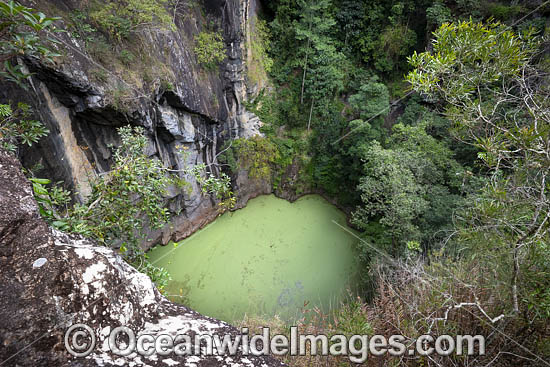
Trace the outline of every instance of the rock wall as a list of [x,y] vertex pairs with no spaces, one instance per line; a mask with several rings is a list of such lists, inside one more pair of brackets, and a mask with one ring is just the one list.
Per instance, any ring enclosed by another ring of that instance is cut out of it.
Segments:
[[[125,325],[137,334],[144,333],[155,335],[165,334],[210,335],[237,335],[237,330],[224,322],[203,316],[181,305],[171,303],[159,293],[147,276],[136,271],[110,249],[98,247],[79,237],[70,237],[48,227],[40,217],[30,184],[21,172],[21,164],[12,156],[0,150],[0,364],[7,366],[76,366],[210,366],[221,365],[244,366],[281,366],[280,362],[268,356],[255,357],[239,351],[236,355],[188,356],[169,355],[164,357],[154,354],[150,357],[140,356],[135,353],[125,356],[114,355],[109,351],[107,337],[112,329]],[[96,337],[95,347],[87,357],[74,357],[67,352],[64,342],[66,329],[79,322],[90,326]]]
[[[25,167],[39,167],[35,175],[63,182],[67,188],[77,192],[76,200],[84,200],[90,191],[89,180],[102,172],[108,171],[112,162],[110,146],[119,143],[115,128],[127,124],[143,126],[149,139],[148,153],[152,159],[161,159],[166,167],[177,170],[193,164],[205,163],[213,173],[219,173],[216,157],[224,142],[230,139],[258,134],[261,123],[257,117],[245,109],[244,102],[258,91],[257,86],[247,86],[247,60],[250,38],[246,34],[254,29],[249,23],[261,6],[256,0],[204,0],[197,6],[191,6],[194,2],[181,1],[183,8],[174,10],[176,29],[148,29],[140,32],[138,57],[146,62],[117,69],[117,64],[106,68],[89,50],[85,41],[69,32],[56,35],[62,43],[60,50],[63,56],[54,66],[41,64],[35,60],[20,60],[33,75],[30,79],[30,88],[25,90],[13,85],[1,85],[0,90],[0,103],[25,101],[33,106],[39,119],[49,128],[50,134],[30,149],[22,149],[21,159]],[[171,187],[166,198],[167,205],[174,215],[174,220],[162,230],[150,233],[148,244],[182,239],[219,215],[214,199],[202,195],[197,184],[191,177],[187,177],[192,187],[192,193]],[[208,71],[199,65],[194,54],[194,38],[210,22],[222,30],[228,56],[218,70]],[[22,3],[44,11],[49,15],[60,15],[65,19],[86,4],[81,0],[48,0],[37,2],[29,0]],[[239,206],[243,206],[249,198],[260,193],[249,187],[245,174],[238,178],[238,188],[246,188],[246,195],[239,195]],[[184,147],[189,154],[184,158],[177,153],[178,147]],[[121,49],[116,44],[112,50],[114,60]],[[145,82],[145,72],[156,77]],[[259,190],[264,194],[265,186]]]

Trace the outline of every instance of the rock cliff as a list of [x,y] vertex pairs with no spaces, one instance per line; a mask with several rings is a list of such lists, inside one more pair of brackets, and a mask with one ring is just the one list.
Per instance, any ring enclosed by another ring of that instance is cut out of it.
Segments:
[[[4,366],[121,366],[172,366],[176,365],[197,366],[229,365],[238,366],[280,366],[279,362],[268,356],[257,357],[246,355],[240,350],[236,355],[190,356],[140,356],[134,353],[126,356],[113,355],[109,352],[107,336],[116,327],[123,325],[137,333],[161,334],[214,335],[237,335],[237,330],[226,323],[203,316],[181,305],[171,303],[158,292],[148,277],[136,271],[110,249],[99,247],[80,237],[70,237],[48,227],[40,217],[30,184],[22,174],[20,163],[12,156],[0,150],[0,321],[0,364]],[[78,323],[88,324],[95,334],[96,345],[89,356],[75,358],[67,352],[64,342],[65,332],[69,326]]]
[[[59,52],[63,54],[54,65],[44,65],[34,60],[20,60],[32,74],[28,91],[13,85],[3,85],[0,89],[0,103],[24,101],[33,106],[37,118],[49,128],[50,134],[31,149],[25,149],[20,153],[24,167],[37,167],[36,176],[64,182],[66,187],[78,193],[75,199],[82,200],[90,193],[89,181],[96,175],[109,170],[111,159],[110,146],[119,143],[115,128],[127,124],[140,125],[146,129],[149,142],[148,154],[154,159],[161,159],[166,166],[176,170],[198,163],[205,163],[210,171],[218,174],[217,155],[228,139],[257,135],[261,121],[244,107],[244,102],[258,91],[258,85],[247,85],[247,59],[250,53],[248,32],[253,32],[253,21],[260,6],[258,0],[224,0],[178,1],[172,10],[175,29],[151,28],[142,30],[126,44],[104,44],[99,35],[90,42],[74,31],[80,24],[74,18],[87,4],[81,0],[52,0],[38,1],[21,1],[48,14],[62,16],[61,27],[70,31],[54,35],[60,41]],[[150,233],[148,244],[182,239],[218,215],[216,202],[209,197],[204,197],[192,177],[186,177],[193,189],[189,192],[173,188],[165,201],[173,215],[173,221],[162,230]],[[194,37],[209,25],[213,25],[222,32],[226,50],[226,58],[216,70],[207,70],[198,63],[194,51]],[[263,185],[252,185],[261,191],[239,195],[239,206],[243,206],[248,198],[270,190]],[[118,59],[126,49],[132,50],[136,59],[123,65]],[[245,172],[234,181],[242,187],[248,186]],[[183,158],[176,152],[180,146],[189,154]],[[108,49],[102,53],[96,50],[102,45]]]

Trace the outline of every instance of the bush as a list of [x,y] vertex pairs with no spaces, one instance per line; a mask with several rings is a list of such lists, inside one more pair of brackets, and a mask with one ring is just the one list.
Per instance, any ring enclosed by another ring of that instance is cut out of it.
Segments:
[[249,139],[237,139],[232,141],[231,145],[225,153],[220,156],[221,161],[228,164],[234,173],[240,168],[244,168],[248,170],[249,178],[260,179],[268,179],[272,177],[274,163],[280,158],[280,154],[275,144],[267,138],[263,138],[258,136],[255,136]]
[[215,32],[203,31],[198,34],[195,39],[195,46],[194,50],[198,63],[208,70],[211,70],[217,67],[219,63],[225,59],[225,47],[222,36],[220,32]]
[[175,26],[170,15],[166,9],[168,2],[167,0],[129,0],[115,1],[111,0],[104,4],[96,5],[90,13],[90,18],[97,26],[105,31],[116,40],[120,41],[129,37],[131,33],[138,29],[151,27],[155,24],[159,24],[162,28],[175,29]]
[[[57,185],[48,189],[49,180],[32,178],[34,195],[39,205],[41,215],[53,226],[62,231],[77,233],[94,240],[107,247],[118,248],[126,260],[139,270],[149,275],[162,291],[170,277],[164,269],[158,268],[147,262],[147,258],[140,246],[145,237],[145,228],[157,229],[166,224],[169,218],[168,209],[164,207],[164,195],[169,184],[177,184],[181,179],[164,168],[160,160],[148,157],[145,153],[147,139],[142,128],[126,126],[118,129],[121,140],[121,146],[113,150],[114,162],[110,171],[91,181],[92,193],[85,203],[69,207],[70,193],[62,189]],[[212,174],[203,176],[204,164],[180,171],[183,175],[192,174],[198,181],[203,193],[212,194],[225,205],[235,204],[228,177],[215,178]]]
[[266,21],[257,19],[255,26],[255,31],[252,35],[251,45],[252,53],[252,62],[248,67],[249,77],[253,83],[258,83],[262,78],[267,76],[265,74],[270,72],[273,66],[273,59],[269,56],[270,46],[270,33]]
[[19,103],[14,111],[10,105],[0,104],[0,147],[11,152],[16,152],[18,144],[25,144],[30,146],[41,138],[49,134],[48,129],[40,122],[29,118],[32,112],[29,106],[23,103]]
[[77,204],[69,212],[65,229],[88,236],[109,247],[119,247],[129,260],[133,261],[142,254],[139,244],[144,237],[143,230],[147,221],[149,228],[159,228],[168,221],[168,211],[163,206],[163,197],[167,187],[171,182],[160,161],[148,158],[144,151],[147,144],[147,140],[141,128],[122,127],[118,130],[123,144],[114,150],[114,163],[109,173],[91,181],[92,193],[86,204]]
[[125,66],[129,66],[133,63],[135,59],[135,55],[131,52],[127,50],[122,50],[119,55],[119,59]]
[[0,59],[3,63],[0,67],[0,80],[4,79],[8,81],[14,82],[24,87],[23,80],[29,76],[22,69],[21,65],[12,65],[10,60],[17,56],[27,56],[40,58],[44,61],[49,62],[53,62],[53,58],[61,55],[50,50],[50,45],[60,43],[50,37],[44,37],[47,32],[57,32],[54,22],[60,18],[51,18],[42,13],[30,8],[25,7],[14,1],[5,2],[1,0],[0,5]]
[[491,3],[487,5],[487,11],[490,15],[496,19],[503,20],[508,20],[518,16],[526,10],[520,5],[505,5],[497,3]]

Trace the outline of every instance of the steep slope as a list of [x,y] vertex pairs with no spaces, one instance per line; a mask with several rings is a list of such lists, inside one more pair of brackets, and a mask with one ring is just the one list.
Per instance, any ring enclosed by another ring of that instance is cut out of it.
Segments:
[[[62,55],[55,65],[44,65],[34,60],[20,60],[33,74],[28,91],[10,84],[2,85],[0,92],[0,103],[24,101],[33,106],[39,119],[48,127],[51,133],[33,148],[22,151],[22,161],[26,167],[39,167],[36,175],[64,182],[67,187],[77,192],[80,201],[90,193],[89,179],[108,170],[112,160],[109,146],[118,144],[116,128],[128,123],[145,127],[150,142],[148,152],[152,159],[161,159],[166,167],[179,170],[194,164],[205,163],[212,172],[219,173],[216,157],[224,142],[230,139],[258,134],[259,119],[244,108],[250,90],[257,92],[257,86],[247,86],[247,31],[254,31],[249,21],[260,7],[256,0],[178,1],[174,8],[167,9],[173,16],[175,28],[151,27],[142,29],[124,42],[107,42],[100,30],[84,37],[77,29],[89,25],[81,17],[89,2],[77,0],[69,1],[49,0],[38,2],[23,0],[24,4],[63,18],[61,27],[70,31],[52,35],[60,41],[59,51]],[[165,200],[174,216],[174,222],[163,230],[151,234],[149,243],[181,239],[218,215],[216,203],[211,198],[202,196],[199,187],[191,177],[185,177],[191,184],[191,190],[172,188]],[[212,26],[221,31],[227,58],[213,71],[198,64],[194,51],[196,35]],[[127,49],[133,51],[133,59],[124,63],[120,61]],[[183,157],[176,152],[181,146],[188,153]],[[97,47],[107,48],[100,52]]]
[[[119,326],[126,326],[137,334],[146,333],[157,336],[161,334],[214,335],[236,335],[238,331],[224,322],[203,316],[181,305],[171,303],[158,292],[149,278],[135,270],[111,250],[94,244],[79,237],[70,237],[48,227],[40,217],[37,205],[33,198],[31,186],[22,173],[20,163],[12,156],[0,150],[0,321],[0,364],[9,366],[97,366],[131,365],[150,366],[195,365],[280,366],[279,362],[270,357],[256,357],[243,354],[242,350],[235,355],[209,355],[177,356],[173,353],[162,360],[157,354],[146,358],[135,353],[125,356],[115,355],[109,352],[107,337],[110,331]],[[74,358],[65,350],[64,335],[69,326],[82,322],[91,327],[96,336],[96,346],[87,358]]]

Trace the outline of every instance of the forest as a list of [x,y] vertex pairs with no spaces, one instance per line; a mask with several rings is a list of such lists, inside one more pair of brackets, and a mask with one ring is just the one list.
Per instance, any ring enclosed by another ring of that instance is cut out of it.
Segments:
[[[203,194],[215,197],[223,211],[234,209],[238,189],[231,182],[245,168],[252,179],[269,181],[273,191],[297,197],[316,192],[334,201],[348,216],[348,223],[360,234],[357,249],[361,267],[356,293],[328,314],[312,308],[298,323],[299,329],[319,334],[402,334],[412,341],[424,334],[485,335],[487,340],[485,355],[369,356],[368,365],[392,366],[550,366],[550,58],[549,49],[550,1],[438,0],[279,0],[263,2],[251,39],[247,83],[262,86],[256,95],[242,103],[262,121],[261,135],[226,139],[218,149],[219,171],[207,163],[176,170],[146,156],[147,143],[142,127],[120,127],[121,144],[114,149],[110,174],[94,180],[88,200],[79,203],[67,187],[37,176],[26,166],[42,216],[56,229],[86,236],[105,246],[118,248],[128,262],[149,275],[161,290],[168,281],[166,271],[149,263],[139,243],[147,229],[163,227],[171,216],[163,200],[167,187],[190,188],[184,177],[198,181]],[[120,58],[101,65],[133,65],[139,56],[133,48],[124,49],[138,29],[161,23],[166,31],[174,31],[178,3],[171,0],[154,1],[114,0],[71,13],[69,31],[88,42],[99,59],[106,53],[97,47],[114,44]],[[0,53],[2,82],[24,86],[29,75],[16,60],[23,55],[50,63],[60,57],[56,25],[64,14],[43,13],[8,2],[1,2]],[[0,105],[0,148],[18,154],[50,132],[32,117],[32,108],[22,102]],[[218,72],[227,51],[217,24],[198,34],[193,51],[205,74]],[[343,357],[283,357],[284,362],[294,366],[342,366],[348,361]],[[287,326],[276,318],[250,319],[241,322],[251,328],[269,325],[284,332]],[[111,104],[126,113],[133,108],[125,92],[113,90]],[[174,91],[171,77],[153,77],[159,91]],[[189,155],[183,148],[178,153],[183,160]],[[95,77],[107,80],[100,69]]]
[[[267,139],[278,149],[282,158],[289,153],[301,168],[300,185],[317,187],[351,210],[351,223],[362,231],[361,259],[364,264],[364,294],[367,300],[342,311],[339,322],[367,326],[387,334],[419,335],[428,330],[464,334],[478,329],[494,335],[488,355],[475,361],[439,359],[420,361],[399,360],[398,365],[544,365],[548,362],[549,272],[549,218],[548,183],[550,128],[548,119],[547,4],[534,2],[446,1],[299,1],[270,2],[269,37],[265,48],[274,61],[270,73],[276,87],[254,102],[259,115],[270,123],[265,127]],[[443,322],[432,322],[429,316],[446,311]],[[505,321],[493,322],[500,314]]]

